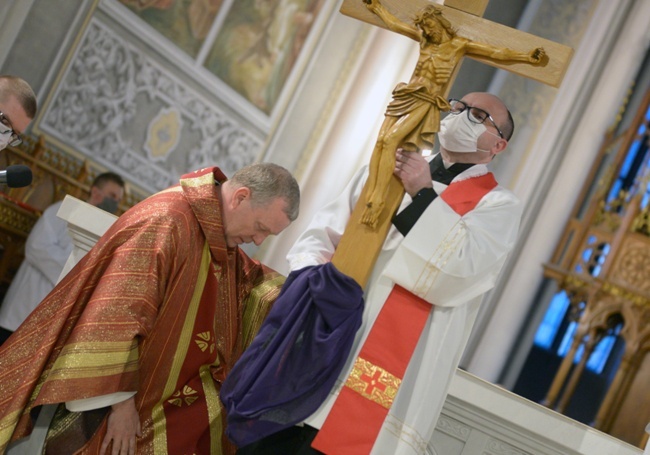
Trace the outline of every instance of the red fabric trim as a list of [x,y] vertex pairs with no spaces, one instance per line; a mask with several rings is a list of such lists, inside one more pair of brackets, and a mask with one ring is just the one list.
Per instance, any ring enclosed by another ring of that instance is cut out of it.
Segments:
[[312,447],[321,452],[334,455],[358,455],[367,454],[371,451],[378,433],[386,417],[387,409],[363,397],[347,387],[343,387],[335,404],[329,414],[325,423],[312,443]]
[[[359,357],[388,372],[401,380],[429,315],[431,304],[416,296],[396,284],[383,307],[362,348]],[[364,397],[348,387],[344,386],[321,430],[312,444],[314,448],[327,454],[353,454],[357,455],[370,452],[379,431],[385,419],[388,409]]]
[[457,213],[462,216],[474,209],[479,202],[483,197],[498,185],[492,173],[488,173],[482,176],[456,182],[452,182],[445,190],[440,197]]

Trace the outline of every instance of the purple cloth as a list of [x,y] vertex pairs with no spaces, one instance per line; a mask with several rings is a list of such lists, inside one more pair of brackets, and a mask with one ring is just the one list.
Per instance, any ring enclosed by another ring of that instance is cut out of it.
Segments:
[[227,411],[227,435],[237,445],[241,447],[300,422],[317,410],[332,388],[346,361],[357,330],[360,326],[363,308],[363,290],[353,279],[339,272],[330,262],[323,265],[303,268],[290,274],[279,296],[252,343],[235,365],[222,385],[220,397]]

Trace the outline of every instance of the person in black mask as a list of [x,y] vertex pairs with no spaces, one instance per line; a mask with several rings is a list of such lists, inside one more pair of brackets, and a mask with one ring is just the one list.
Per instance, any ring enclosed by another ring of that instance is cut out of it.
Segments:
[[[57,216],[62,200],[49,206],[43,213],[28,236],[25,246],[25,258],[14,278],[0,307],[0,345],[11,335],[55,285],[73,248],[72,241],[67,230],[67,223]],[[89,197],[85,201],[114,215],[118,210],[118,206],[124,195],[124,181],[118,174],[107,172],[97,176],[92,183]]]

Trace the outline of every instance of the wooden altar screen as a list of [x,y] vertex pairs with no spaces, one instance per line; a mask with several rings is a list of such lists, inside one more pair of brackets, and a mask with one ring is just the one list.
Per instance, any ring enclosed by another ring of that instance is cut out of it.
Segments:
[[[603,338],[620,330],[617,336],[624,340],[625,346],[621,361],[615,376],[598,411],[593,427],[642,448],[647,438],[644,428],[650,421],[650,252],[650,205],[645,200],[650,176],[648,169],[648,154],[650,118],[650,91],[648,91],[631,125],[618,135],[611,131],[607,134],[578,203],[550,262],[544,266],[544,275],[556,280],[560,288],[569,295],[571,319],[578,324],[569,352],[563,360],[543,403],[561,413],[565,412],[576,391],[590,356]],[[644,163],[631,190],[621,192],[614,198],[608,196],[630,148],[635,141],[646,149]],[[602,177],[598,189],[590,196],[588,192],[596,179]],[[583,351],[578,362],[573,361],[580,349]]]

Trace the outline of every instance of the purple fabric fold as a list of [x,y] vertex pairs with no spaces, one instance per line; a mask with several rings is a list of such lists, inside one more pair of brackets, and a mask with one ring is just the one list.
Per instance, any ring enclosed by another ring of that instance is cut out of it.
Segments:
[[252,343],[235,365],[222,385],[220,396],[227,412],[227,435],[237,445],[241,447],[300,422],[317,410],[332,388],[344,365],[361,322],[363,307],[363,290],[353,279],[339,272],[331,263],[291,272],[279,296]]

